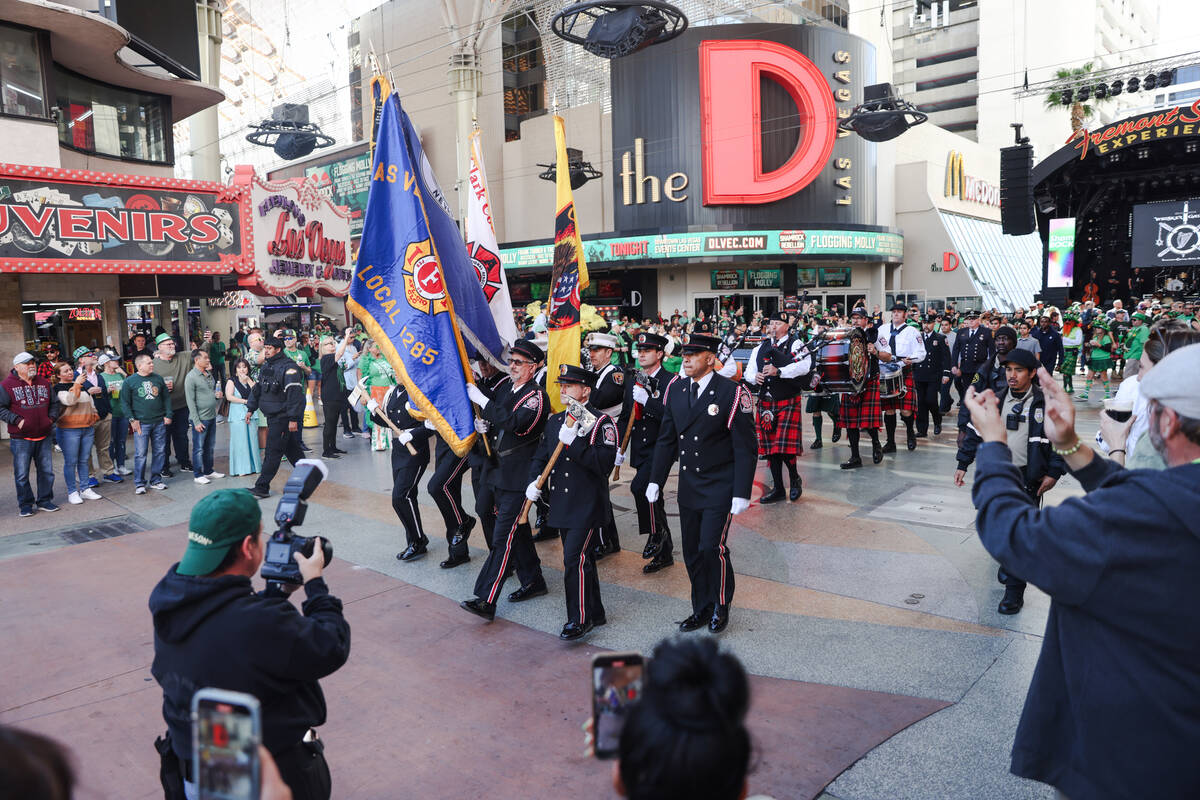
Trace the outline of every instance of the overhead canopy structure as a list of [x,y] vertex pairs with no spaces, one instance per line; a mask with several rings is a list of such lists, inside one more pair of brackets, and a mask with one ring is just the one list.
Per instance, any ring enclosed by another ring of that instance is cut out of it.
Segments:
[[1018,307],[1028,307],[1042,288],[1042,243],[1036,232],[1021,237],[1002,234],[1000,223],[941,211],[939,215],[958,255],[982,301],[983,308],[1011,312]]

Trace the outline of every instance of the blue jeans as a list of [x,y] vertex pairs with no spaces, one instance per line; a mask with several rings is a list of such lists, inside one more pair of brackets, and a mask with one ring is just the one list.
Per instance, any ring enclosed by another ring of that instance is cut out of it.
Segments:
[[129,429],[129,418],[113,416],[111,438],[109,449],[109,455],[117,469],[125,467],[127,437]]
[[38,441],[16,438],[10,439],[10,447],[13,457],[14,475],[19,505],[22,512],[34,510],[35,498],[29,480],[31,462],[36,466],[38,490],[36,502],[39,505],[53,501],[53,490],[54,478],[52,461],[54,441],[50,435]]
[[134,480],[136,486],[145,486],[147,482],[144,472],[146,464],[147,447],[151,447],[151,458],[150,473],[153,480],[157,481],[161,480],[160,475],[163,469],[166,455],[166,427],[163,421],[152,424],[141,422],[141,433],[135,433]]
[[[199,420],[191,422],[192,440],[192,461],[194,476],[198,478],[212,473],[216,432],[216,423],[214,418],[213,420]],[[205,427],[202,432],[195,430],[195,422],[199,422]]]
[[94,439],[94,430],[90,426],[86,428],[59,428],[58,438],[64,457],[64,475],[68,494],[88,489],[89,467],[89,459]]

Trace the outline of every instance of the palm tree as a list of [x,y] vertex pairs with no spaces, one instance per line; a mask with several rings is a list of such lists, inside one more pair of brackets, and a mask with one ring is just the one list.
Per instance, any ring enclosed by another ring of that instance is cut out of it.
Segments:
[[1103,97],[1098,97],[1093,93],[1089,99],[1091,103],[1074,100],[1078,95],[1080,80],[1094,71],[1094,62],[1088,62],[1081,67],[1057,70],[1055,78],[1058,85],[1045,99],[1045,108],[1054,110],[1063,106],[1063,91],[1068,88],[1072,89],[1072,101],[1070,105],[1070,117],[1072,133],[1077,133],[1083,126],[1084,121],[1093,115],[1097,106],[1107,104],[1114,99],[1107,91]]

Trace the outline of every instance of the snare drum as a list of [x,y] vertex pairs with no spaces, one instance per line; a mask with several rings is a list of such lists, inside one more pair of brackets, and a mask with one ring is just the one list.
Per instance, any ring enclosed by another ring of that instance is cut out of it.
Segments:
[[869,359],[865,334],[861,329],[854,327],[832,329],[824,333],[814,354],[814,371],[820,375],[820,382],[814,391],[819,394],[860,394],[864,389],[869,370]]
[[903,370],[901,370],[889,375],[880,374],[880,399],[893,399],[905,395],[906,389]]

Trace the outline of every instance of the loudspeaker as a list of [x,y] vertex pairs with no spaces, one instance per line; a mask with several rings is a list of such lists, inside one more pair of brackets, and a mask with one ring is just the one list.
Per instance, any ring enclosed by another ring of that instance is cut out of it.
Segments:
[[1001,211],[1002,233],[1012,235],[1024,235],[1036,231],[1032,178],[1033,150],[1032,144],[1022,144],[1001,149],[1001,190]]

